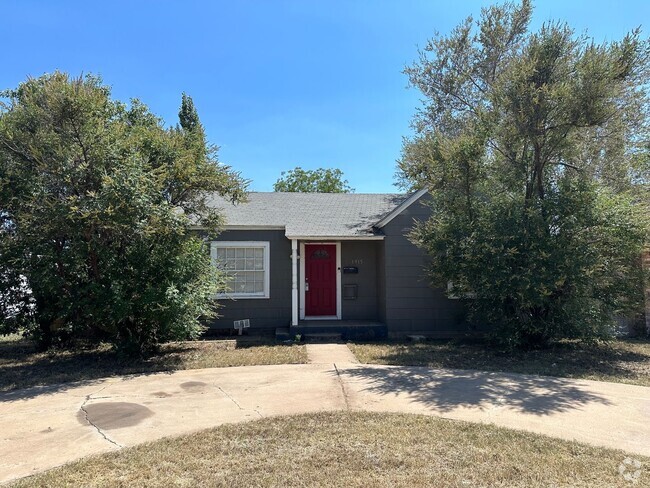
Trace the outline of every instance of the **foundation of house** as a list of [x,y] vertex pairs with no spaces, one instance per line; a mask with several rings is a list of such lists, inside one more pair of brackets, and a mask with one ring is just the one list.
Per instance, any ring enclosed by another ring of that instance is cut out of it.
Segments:
[[300,320],[297,325],[276,329],[276,338],[279,340],[293,340],[298,335],[305,339],[322,341],[351,340],[370,340],[383,339],[387,337],[387,328],[385,324],[376,321],[342,320]]

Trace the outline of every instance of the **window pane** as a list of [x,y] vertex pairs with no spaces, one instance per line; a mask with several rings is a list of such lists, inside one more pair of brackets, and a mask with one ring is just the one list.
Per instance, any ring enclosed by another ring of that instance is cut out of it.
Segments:
[[245,281],[241,280],[237,277],[233,282],[232,289],[233,287],[233,292],[238,293],[244,293],[246,284]]
[[228,292],[235,296],[240,295],[247,295],[251,296],[260,295],[264,295],[265,289],[265,247],[244,247],[231,246],[227,247],[217,247],[215,253],[216,261],[216,265],[227,273],[229,279],[227,284]]

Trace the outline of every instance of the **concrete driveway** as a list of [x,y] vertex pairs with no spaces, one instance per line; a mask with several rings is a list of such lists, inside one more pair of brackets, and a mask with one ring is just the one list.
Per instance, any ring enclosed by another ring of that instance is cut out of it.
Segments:
[[241,367],[182,371],[134,376],[16,391],[0,395],[0,482],[32,474],[92,454],[229,423],[246,421],[271,416],[346,409],[433,415],[522,429],[650,456],[650,388],[620,384],[507,374],[323,362],[318,364]]

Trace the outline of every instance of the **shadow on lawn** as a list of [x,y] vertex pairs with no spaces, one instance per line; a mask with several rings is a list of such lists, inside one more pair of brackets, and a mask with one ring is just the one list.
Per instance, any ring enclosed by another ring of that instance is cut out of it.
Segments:
[[459,407],[477,407],[484,410],[501,407],[506,407],[520,412],[543,415],[573,410],[592,403],[611,405],[610,401],[577,385],[573,381],[559,378],[546,378],[474,371],[433,370],[420,367],[360,367],[339,371],[343,379],[360,383],[361,391],[384,395],[393,395],[397,393],[407,393],[413,401],[439,411],[448,412]]
[[245,349],[265,344],[272,344],[267,340],[258,340],[250,337],[243,339],[235,339],[224,341],[215,341],[211,340],[164,344],[159,353],[144,359],[130,359],[121,357],[108,346],[71,351],[62,350],[58,351],[38,352],[32,343],[24,339],[0,342],[0,402],[14,401],[68,390],[75,387],[93,385],[106,378],[127,375],[144,375],[200,367],[210,367],[201,364],[202,356],[207,359],[210,354],[217,354],[225,349]]
[[37,352],[31,343],[22,340],[10,343],[0,343],[0,402],[11,401],[64,391],[76,387],[96,384],[104,378],[132,374],[144,374],[177,369],[180,364],[179,356],[170,356],[161,361],[155,361],[156,357],[144,360],[123,360],[109,347],[76,351]]
[[609,344],[589,345],[573,342],[556,343],[553,347],[546,349],[506,353],[500,352],[481,342],[440,341],[420,343],[393,343],[389,349],[378,357],[378,362],[382,364],[405,366],[425,366],[433,368],[464,369],[507,372],[573,378],[590,378],[599,380],[624,382],[650,386],[650,342],[645,340],[623,339]]

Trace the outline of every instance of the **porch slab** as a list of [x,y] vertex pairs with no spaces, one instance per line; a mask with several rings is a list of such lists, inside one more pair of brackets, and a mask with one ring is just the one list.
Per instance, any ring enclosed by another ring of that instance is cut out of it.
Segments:
[[387,337],[387,326],[380,322],[372,321],[350,320],[301,320],[297,326],[290,326],[290,332],[293,337],[297,334],[303,335],[316,334],[340,334],[343,340],[373,340]]
[[371,320],[333,320],[306,319],[298,321],[298,326],[303,327],[317,327],[321,326],[342,327],[349,327],[353,328],[362,327],[386,327],[382,322]]
[[313,332],[309,333],[309,332],[302,337],[305,342],[314,343],[324,343],[333,344],[342,342],[342,334],[337,332]]

